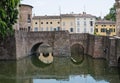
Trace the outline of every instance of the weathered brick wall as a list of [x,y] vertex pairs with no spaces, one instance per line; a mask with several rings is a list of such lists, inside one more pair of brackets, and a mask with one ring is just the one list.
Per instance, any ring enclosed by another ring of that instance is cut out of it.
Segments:
[[57,32],[59,31],[52,32],[46,31],[44,32],[17,32],[16,35],[16,47],[17,55],[17,59],[22,58],[29,55],[30,53],[31,55],[31,50],[34,46],[35,45],[42,42],[48,44],[53,48],[53,52],[54,56],[70,56],[70,48],[69,44],[70,46],[69,39],[69,33],[66,31],[61,31]]
[[119,36],[120,38],[120,2],[117,0],[116,1],[115,5],[116,7],[116,26],[117,36]]
[[110,44],[109,51],[110,49],[108,60],[109,58],[109,65],[112,66],[117,66],[117,57],[116,53],[117,49],[117,45],[116,47],[117,42],[115,38],[110,38],[109,42],[110,40]]
[[54,35],[55,35],[54,38],[54,47],[53,45],[54,49],[53,52],[55,56],[70,56],[71,52],[70,54],[70,46],[69,33],[68,31],[62,31],[58,32],[55,32]]
[[108,55],[109,45],[109,38],[104,36],[95,36],[94,43],[94,50],[93,57],[96,58],[105,58],[106,59]]
[[87,45],[88,41],[88,34],[84,34],[78,33],[80,34],[70,34],[70,39],[69,37],[70,42],[70,46],[74,45],[75,44],[81,44],[79,45],[83,46],[84,50],[84,53],[87,54],[88,50],[88,45],[87,47],[88,43]]
[[[32,19],[32,6],[23,4],[20,4],[19,11],[19,27],[21,28],[23,28],[27,30],[29,29],[27,28],[32,26],[32,21],[31,23]],[[30,19],[28,19],[28,15],[30,15]],[[28,20],[31,20],[29,23]]]
[[117,57],[117,61],[119,57],[120,59],[120,38],[119,38],[115,41],[117,41],[116,47],[117,53],[116,51]]
[[94,52],[94,42],[95,36],[93,35],[88,35],[87,46],[87,50],[88,48],[87,53],[88,55],[93,56]]
[[27,50],[26,52],[27,47],[26,49],[27,43],[26,45],[27,39],[26,41],[27,33],[25,32],[16,31],[15,35],[16,41],[16,59],[20,59],[26,57],[27,55]]
[[5,39],[0,38],[0,60],[11,60],[16,59],[16,47],[15,43],[16,45],[15,41],[15,37],[13,36],[9,36],[7,37],[3,38]]

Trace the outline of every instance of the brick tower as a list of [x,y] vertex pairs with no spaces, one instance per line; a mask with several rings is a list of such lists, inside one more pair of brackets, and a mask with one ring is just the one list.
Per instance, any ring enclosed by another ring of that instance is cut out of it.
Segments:
[[119,36],[120,38],[120,0],[115,0],[116,2],[115,1],[116,11],[116,31],[117,29],[116,33],[117,31],[117,36]]

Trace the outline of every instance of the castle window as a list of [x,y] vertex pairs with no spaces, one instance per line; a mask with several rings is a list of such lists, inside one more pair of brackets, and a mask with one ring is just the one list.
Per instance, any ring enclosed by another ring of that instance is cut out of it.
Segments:
[[52,22],[49,23],[52,24]]
[[91,34],[93,32],[93,28],[91,28]]
[[60,22],[57,23],[60,24]]
[[84,33],[86,33],[87,32],[85,27],[84,29]]
[[77,26],[81,25],[80,24],[79,20],[78,22],[77,20]]
[[45,23],[48,24],[48,22]]
[[114,31],[115,33],[115,28]]
[[113,29],[111,28],[108,30],[111,32],[113,32]]
[[86,21],[84,21],[84,26],[86,26]]
[[43,24],[43,22],[40,23]]
[[49,31],[49,29],[50,28],[46,27],[46,31]]
[[28,20],[27,18],[28,23],[31,23],[31,16],[32,15],[28,14]]
[[35,26],[34,31],[38,31],[38,27],[36,27]]
[[93,21],[90,21],[90,26],[93,26]]
[[106,32],[106,28],[101,28],[101,32]]
[[70,32],[73,32],[73,28],[70,28]]
[[34,23],[37,24],[37,22]]
[[95,32],[98,32],[98,29],[96,27]]

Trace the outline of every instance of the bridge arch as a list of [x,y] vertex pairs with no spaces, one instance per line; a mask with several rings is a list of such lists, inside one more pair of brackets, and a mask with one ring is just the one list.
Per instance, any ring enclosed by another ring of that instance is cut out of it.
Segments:
[[44,43],[43,42],[39,42],[35,44],[34,44],[31,49],[30,51],[30,55],[36,54],[36,52],[40,45]]
[[84,48],[82,44],[78,43],[73,43],[75,44],[72,44],[70,48],[71,48],[71,60],[75,63],[79,64],[83,62],[84,58]]
[[69,46],[71,47],[76,44],[80,45],[82,48],[85,48],[82,42],[74,42]]

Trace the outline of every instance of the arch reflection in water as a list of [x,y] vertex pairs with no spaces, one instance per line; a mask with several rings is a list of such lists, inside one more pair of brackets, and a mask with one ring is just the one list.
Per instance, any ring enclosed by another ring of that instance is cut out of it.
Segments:
[[83,62],[84,58],[84,49],[82,45],[78,44],[75,44],[71,46],[71,61],[76,64],[81,64]]
[[53,52],[52,47],[48,44],[44,44],[40,45],[37,51],[39,54],[38,58],[40,58],[38,59],[44,63],[49,64],[53,62]]
[[52,52],[52,47],[48,44],[41,42],[36,44],[32,47],[31,52],[31,59],[34,64],[35,65],[40,67],[47,66],[45,65],[49,64],[53,62],[53,52],[52,54],[53,50]]
[[31,61],[34,66],[42,68],[48,67],[51,63],[49,64],[47,64],[39,60],[38,56],[34,55],[32,56],[31,57]]

